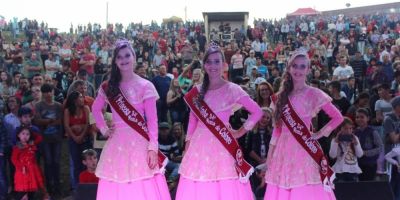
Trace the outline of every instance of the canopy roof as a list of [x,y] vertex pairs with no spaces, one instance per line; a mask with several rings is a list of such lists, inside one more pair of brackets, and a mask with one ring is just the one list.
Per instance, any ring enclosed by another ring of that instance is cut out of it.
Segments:
[[300,8],[295,11],[295,12],[288,14],[288,16],[300,16],[315,15],[319,15],[320,13],[320,12],[312,8]]

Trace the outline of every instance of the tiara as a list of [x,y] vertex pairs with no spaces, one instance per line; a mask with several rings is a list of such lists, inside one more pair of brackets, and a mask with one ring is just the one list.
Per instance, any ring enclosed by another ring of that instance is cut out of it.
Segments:
[[304,55],[308,56],[308,52],[307,49],[303,48],[305,47],[301,47],[297,49],[291,53],[290,57],[294,57],[293,58],[299,55]]
[[122,38],[118,39],[115,43],[115,48],[119,48],[125,45],[129,47],[130,47],[130,42],[124,38]]
[[211,50],[219,50],[220,49],[219,44],[213,41],[212,40],[209,44],[209,45],[208,49]]

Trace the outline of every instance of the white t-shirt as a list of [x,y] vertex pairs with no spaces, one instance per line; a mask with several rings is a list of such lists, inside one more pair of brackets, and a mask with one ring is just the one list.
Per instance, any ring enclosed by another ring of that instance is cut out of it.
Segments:
[[[46,70],[46,74],[50,74],[48,75],[53,76],[54,73],[60,70],[61,70],[61,66],[59,65],[57,61],[46,60],[45,62]],[[49,69],[49,67],[57,67],[54,69]]]
[[380,99],[376,101],[375,106],[375,111],[379,111],[382,112],[383,116],[385,116],[390,113],[392,112],[393,108],[391,103],[385,100],[381,99]]
[[261,50],[261,43],[256,41],[253,41],[251,45],[252,49],[256,52],[260,52]]
[[354,72],[351,66],[346,65],[345,67],[340,66],[335,69],[333,73],[333,76],[337,76],[339,78],[337,79],[349,78],[354,75]]
[[63,48],[59,50],[60,57],[61,56],[69,56],[64,59],[65,60],[70,60],[70,58],[72,54],[72,53],[71,49],[65,49]]
[[235,54],[231,57],[231,62],[233,69],[242,69],[243,67],[243,57],[240,53],[239,55]]

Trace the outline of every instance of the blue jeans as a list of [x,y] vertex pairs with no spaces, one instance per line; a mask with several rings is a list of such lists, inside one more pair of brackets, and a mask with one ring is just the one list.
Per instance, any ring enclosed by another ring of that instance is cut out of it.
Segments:
[[165,99],[162,99],[158,100],[156,104],[157,108],[157,114],[159,123],[160,122],[168,122],[167,115],[168,111],[168,107],[166,103],[166,100]]
[[172,122],[172,124],[176,122],[181,122],[181,123],[183,122],[183,118],[185,114],[185,111],[181,111],[175,110],[170,109],[170,113]]
[[8,169],[8,176],[7,178],[7,173],[3,174],[5,175],[6,185],[7,186],[6,190],[8,193],[8,187],[12,187],[13,189],[14,185],[14,181],[15,167],[11,160],[12,151],[12,147],[8,146],[10,147],[6,147],[4,151],[4,158],[3,156],[5,169],[7,171]]
[[168,161],[168,164],[166,166],[166,170],[169,172],[171,172],[168,178],[168,180],[177,180],[179,168],[180,167],[180,163],[177,163],[172,161]]
[[60,189],[60,171],[61,149],[61,142],[51,142],[53,143],[44,142],[43,145],[44,152],[45,168],[45,177],[48,190],[54,192],[54,190],[56,190]]
[[6,179],[6,173],[5,160],[5,156],[0,156],[0,200],[5,200],[7,193],[8,187]]
[[90,141],[88,138],[84,143],[80,144],[76,143],[71,137],[68,141],[70,157],[70,167],[71,183],[72,189],[76,189],[79,182],[79,176],[81,172],[85,170],[85,168],[82,162],[82,152],[87,149],[91,148]]

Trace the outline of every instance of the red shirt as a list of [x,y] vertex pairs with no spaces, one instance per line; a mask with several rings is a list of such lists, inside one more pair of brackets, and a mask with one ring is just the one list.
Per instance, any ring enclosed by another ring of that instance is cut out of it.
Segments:
[[91,110],[91,108],[92,107],[94,100],[95,99],[89,96],[85,96],[84,99],[84,105],[88,106]]
[[164,54],[167,50],[167,45],[166,40],[162,39],[158,42],[159,46],[159,47]]
[[39,189],[44,188],[44,181],[42,173],[40,168],[36,160],[36,153],[38,149],[37,146],[42,140],[42,136],[35,133],[31,134],[35,136],[33,142],[29,142],[29,144],[23,145],[19,143],[13,147],[12,153],[11,160],[15,167],[14,181],[15,191],[22,192],[33,192]]
[[159,33],[157,32],[153,32],[152,34],[155,39],[158,39],[159,35]]
[[79,61],[81,60],[77,59],[72,59],[71,61],[70,68],[71,66],[71,71],[74,72],[75,75],[76,73],[79,69]]
[[99,178],[93,173],[90,172],[86,170],[82,172],[81,172],[79,176],[79,183],[97,183],[99,182]]
[[[90,53],[83,55],[83,58],[81,58],[85,61],[91,61],[95,62],[96,61],[96,57],[91,53]],[[92,65],[85,65],[87,66],[82,66],[83,68],[87,70],[88,74],[90,74],[90,75],[94,73],[94,66]]]

